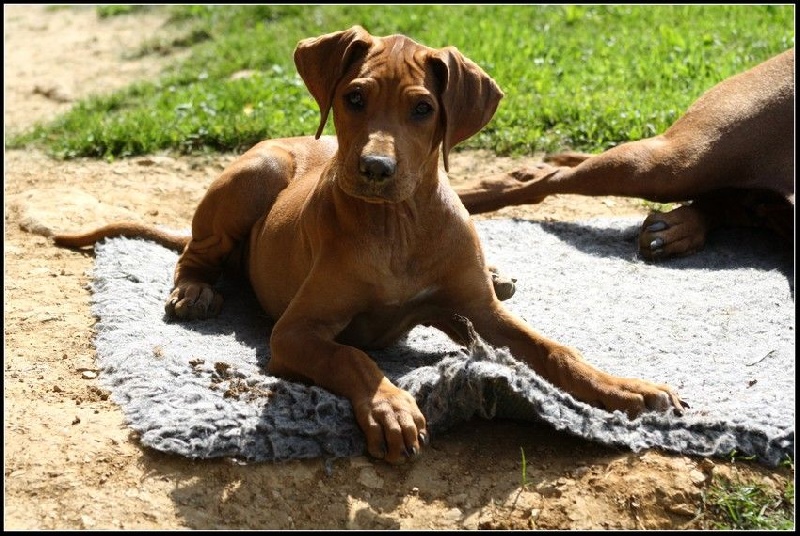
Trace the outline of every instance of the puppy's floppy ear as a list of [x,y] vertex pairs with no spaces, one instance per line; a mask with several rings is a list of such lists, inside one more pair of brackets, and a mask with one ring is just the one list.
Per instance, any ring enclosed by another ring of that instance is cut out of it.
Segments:
[[294,52],[294,59],[297,70],[304,81],[309,91],[318,103],[321,114],[320,124],[315,137],[319,138],[325,126],[329,112],[331,108],[336,84],[356,59],[362,57],[364,51],[370,47],[373,41],[372,37],[364,28],[356,25],[347,30],[327,34],[314,38],[308,38],[300,41]]
[[448,153],[455,145],[475,134],[491,120],[504,94],[495,81],[476,64],[464,56],[454,47],[446,47],[435,51],[432,57],[435,71],[442,85],[440,96],[443,111],[445,131],[442,146],[443,159],[445,170],[448,170]]

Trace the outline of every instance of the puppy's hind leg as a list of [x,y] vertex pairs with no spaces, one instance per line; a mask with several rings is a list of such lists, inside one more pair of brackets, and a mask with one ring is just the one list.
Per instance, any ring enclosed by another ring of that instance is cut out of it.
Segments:
[[247,239],[253,226],[270,208],[278,195],[290,183],[293,167],[292,154],[267,142],[262,142],[243,155],[226,169],[211,185],[195,212],[192,223],[192,236],[177,263],[174,275],[174,287],[165,305],[166,316],[189,320],[212,317],[218,314],[222,305],[222,296],[213,286],[224,269],[237,268],[242,264],[241,256],[245,253]]

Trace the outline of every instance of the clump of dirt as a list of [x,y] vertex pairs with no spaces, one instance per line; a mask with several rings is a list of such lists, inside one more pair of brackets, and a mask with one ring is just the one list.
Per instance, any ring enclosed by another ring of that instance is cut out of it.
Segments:
[[[108,393],[98,386],[88,283],[94,255],[54,248],[44,235],[56,230],[72,230],[130,217],[183,230],[207,186],[234,156],[182,158],[151,156],[106,162],[91,160],[55,161],[36,151],[5,151],[4,459],[5,463],[4,529],[12,529],[437,529],[682,529],[707,527],[702,498],[714,476],[755,482],[779,493],[794,473],[786,468],[768,469],[754,464],[667,455],[655,451],[635,453],[600,446],[533,424],[474,420],[437,439],[415,463],[397,468],[362,457],[330,462],[319,460],[243,465],[224,460],[194,460],[165,455],[140,447]],[[54,10],[38,5],[5,5],[5,133],[17,132],[68,109],[78,97],[107,91],[156,74],[171,57],[162,56],[123,60],[142,40],[163,30],[164,14],[158,10],[100,21],[91,9],[73,7]],[[627,199],[556,196],[537,206],[506,209],[483,217],[515,217],[542,220],[645,214],[641,203]],[[452,155],[453,181],[525,164],[479,152]],[[213,365],[231,396],[251,396],[222,364]]]

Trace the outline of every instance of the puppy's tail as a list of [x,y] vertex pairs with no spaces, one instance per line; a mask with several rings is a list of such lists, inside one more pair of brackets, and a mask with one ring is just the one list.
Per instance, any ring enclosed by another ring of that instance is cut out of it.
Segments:
[[151,240],[167,248],[181,253],[190,240],[190,236],[173,234],[153,226],[137,222],[125,222],[113,223],[85,233],[75,234],[56,234],[51,237],[56,245],[69,248],[79,248],[92,246],[98,241],[104,238],[118,237],[139,238]]
[[573,152],[569,151],[545,156],[544,159],[545,162],[556,166],[574,167],[595,155],[585,153]]

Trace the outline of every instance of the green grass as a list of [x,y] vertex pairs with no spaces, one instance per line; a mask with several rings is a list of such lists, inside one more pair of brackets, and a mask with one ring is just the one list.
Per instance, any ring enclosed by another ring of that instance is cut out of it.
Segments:
[[528,486],[527,473],[527,463],[523,447],[520,447],[521,455],[521,486],[522,490]]
[[104,18],[135,13],[152,9],[152,6],[142,5],[115,5],[101,5],[96,8],[97,16],[100,18]]
[[[777,492],[758,482],[720,477],[715,477],[708,489],[703,494],[705,529],[726,530],[794,530],[795,525],[794,508],[795,502],[794,473],[794,461],[788,457],[780,465],[781,469],[785,469],[791,472],[792,479],[787,481],[782,493]],[[741,456],[734,451],[729,458],[732,463],[742,460],[746,462],[751,458]]]
[[705,501],[707,511],[712,520],[709,528],[728,530],[793,530],[795,525],[794,514],[794,484],[790,481],[782,494],[776,494],[762,485],[756,483],[736,482],[722,479],[716,482],[706,494]]
[[[241,152],[263,138],[314,134],[319,116],[316,104],[297,75],[291,54],[298,40],[360,24],[376,35],[403,33],[431,47],[454,45],[496,79],[506,94],[491,124],[458,148],[484,148],[501,155],[519,155],[569,148],[592,152],[604,150],[623,141],[650,136],[664,130],[704,91],[719,81],[794,45],[794,6],[744,5],[665,6],[399,5],[290,5],[200,6],[178,5],[151,9],[170,9],[173,38],[154,38],[129,58],[182,48],[191,50],[188,59],[154,78],[121,91],[80,102],[65,116],[5,142],[9,148],[35,144],[60,157],[86,156],[112,158],[160,152],[191,153],[222,151]],[[134,8],[128,5],[98,8],[98,16],[123,16]],[[230,80],[230,75],[245,68],[257,73],[248,79]]]

